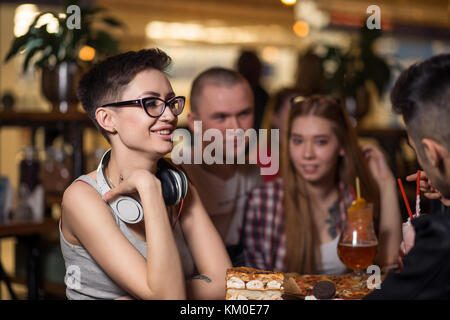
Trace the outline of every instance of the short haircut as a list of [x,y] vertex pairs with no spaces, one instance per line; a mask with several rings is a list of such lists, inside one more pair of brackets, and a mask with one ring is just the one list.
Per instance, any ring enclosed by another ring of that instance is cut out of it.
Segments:
[[247,80],[239,73],[236,71],[219,67],[214,67],[204,71],[197,76],[194,80],[191,88],[190,97],[190,104],[192,112],[198,112],[198,107],[200,96],[205,85],[211,85],[220,86],[231,87],[237,84],[244,83],[248,84]]
[[109,141],[106,131],[99,125],[95,117],[96,109],[102,105],[109,103],[118,102],[127,86],[139,72],[150,69],[155,69],[165,73],[171,62],[171,58],[166,53],[158,48],[141,50],[136,52],[132,51],[110,57],[94,65],[82,78],[79,83],[78,90],[78,96],[84,109],[97,128],[103,135]]
[[430,138],[442,144],[446,149],[450,151],[450,54],[438,55],[419,63],[414,64],[404,71],[396,82],[391,94],[391,101],[395,112],[403,115],[404,120],[409,129],[408,132],[414,141],[417,147],[421,150],[421,145],[420,141],[424,138]]

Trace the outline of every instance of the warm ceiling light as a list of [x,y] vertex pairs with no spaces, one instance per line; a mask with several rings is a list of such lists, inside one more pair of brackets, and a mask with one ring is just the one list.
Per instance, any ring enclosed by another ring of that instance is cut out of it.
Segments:
[[309,31],[309,25],[304,21],[299,21],[296,21],[293,26],[293,30],[296,35],[300,37],[305,37],[308,35]]
[[282,3],[289,6],[294,5],[296,2],[296,0],[281,0]]
[[273,63],[277,60],[278,56],[278,49],[274,46],[267,46],[263,49],[262,53],[262,57],[264,61],[269,63]]
[[94,59],[96,51],[95,50],[95,49],[89,46],[86,45],[82,47],[79,52],[79,56],[80,60],[85,61],[90,61]]
[[37,22],[35,28],[39,28],[44,25],[47,25],[46,29],[48,33],[57,33],[59,29],[59,22],[57,18],[53,15],[51,13],[47,13],[43,15],[42,15]]
[[23,35],[28,31],[29,27],[35,18],[38,13],[38,7],[33,4],[23,4],[18,6],[15,10],[14,23],[14,34],[17,38]]

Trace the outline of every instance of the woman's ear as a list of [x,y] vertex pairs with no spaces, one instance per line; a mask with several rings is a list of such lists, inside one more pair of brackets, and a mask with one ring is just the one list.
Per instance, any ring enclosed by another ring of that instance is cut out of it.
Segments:
[[95,112],[95,116],[98,123],[103,129],[109,133],[113,134],[117,133],[115,125],[115,118],[113,112],[104,108],[98,108]]
[[340,148],[339,155],[339,156],[344,157],[345,156],[345,152],[344,148]]

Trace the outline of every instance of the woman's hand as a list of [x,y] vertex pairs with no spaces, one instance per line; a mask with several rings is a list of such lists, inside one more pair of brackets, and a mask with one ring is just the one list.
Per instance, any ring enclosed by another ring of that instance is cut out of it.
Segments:
[[368,164],[369,169],[381,190],[384,187],[386,182],[393,182],[395,185],[395,180],[393,175],[386,161],[385,157],[381,151],[376,146],[372,145],[367,145],[362,147],[362,151],[365,158]]
[[[443,198],[441,193],[433,186],[428,178],[426,173],[423,171],[421,171],[420,180],[420,192],[421,190],[426,198],[433,200],[437,199],[441,201],[445,206],[450,206],[450,199]],[[410,175],[406,177],[406,180],[411,182],[416,181],[417,177],[417,173]]]
[[[185,283],[182,266],[171,228],[170,222],[160,189],[159,180],[147,171],[136,171],[109,193],[105,198],[110,199],[120,194],[127,194],[138,191],[142,195],[141,199],[144,216],[145,234],[145,240],[147,244],[147,260],[142,254],[127,238],[121,231],[109,208],[99,196],[98,192],[85,183],[75,183],[68,187],[63,196],[63,206],[64,228],[73,230],[73,234],[79,242],[89,253],[95,261],[114,282],[132,297],[139,299],[185,299],[186,295]],[[158,192],[151,192],[151,187]],[[170,278],[170,285],[166,282]]]
[[157,195],[161,196],[162,193],[160,180],[153,174],[147,170],[141,169],[133,171],[130,175],[109,191],[103,195],[103,199],[107,201],[111,200],[120,195],[128,194],[132,194],[138,192],[141,197],[143,192],[147,192],[150,191],[150,195]]

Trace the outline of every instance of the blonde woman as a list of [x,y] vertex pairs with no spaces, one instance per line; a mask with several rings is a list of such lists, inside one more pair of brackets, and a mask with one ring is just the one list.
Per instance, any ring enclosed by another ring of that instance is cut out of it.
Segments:
[[354,198],[350,190],[356,176],[360,177],[362,194],[368,201],[374,203],[374,221],[379,243],[379,248],[376,261],[380,266],[388,266],[396,263],[401,239],[401,217],[397,200],[395,180],[381,152],[373,146],[359,148],[354,130],[350,123],[345,109],[334,99],[328,96],[316,95],[294,103],[290,111],[283,143],[282,177],[253,190],[248,200],[244,228],[245,258],[248,266],[269,270],[275,269],[285,272],[296,272],[304,274],[342,274],[348,271],[339,259],[337,253],[337,244],[346,216],[346,211]]

